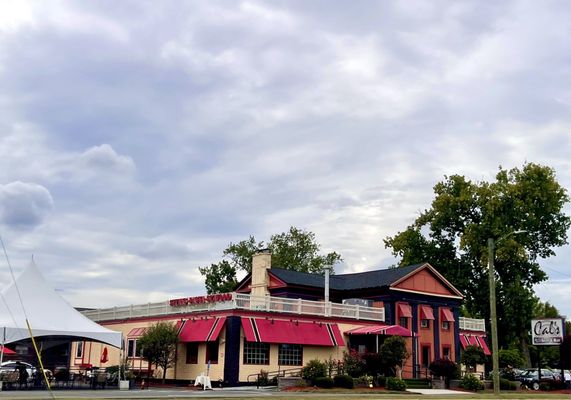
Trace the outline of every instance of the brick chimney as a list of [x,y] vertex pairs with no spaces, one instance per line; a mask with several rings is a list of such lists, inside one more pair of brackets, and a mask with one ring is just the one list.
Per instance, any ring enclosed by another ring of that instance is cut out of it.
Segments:
[[268,285],[269,287],[269,278],[267,272],[267,270],[271,268],[271,254],[269,249],[263,249],[253,255],[252,260],[251,289],[251,296],[265,296],[269,295]]

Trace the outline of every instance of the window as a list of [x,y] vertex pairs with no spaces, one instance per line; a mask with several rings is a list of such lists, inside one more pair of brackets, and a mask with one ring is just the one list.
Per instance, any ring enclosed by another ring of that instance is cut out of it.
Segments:
[[142,352],[140,348],[138,348],[136,339],[128,339],[127,350],[127,357],[140,357],[142,356]]
[[449,330],[450,328],[450,322],[448,321],[442,321],[442,330]]
[[212,364],[217,364],[218,362],[219,341],[217,340],[215,341],[210,341],[206,343],[206,363],[210,362]]
[[442,349],[442,357],[445,359],[450,359],[450,347],[446,346],[445,345]]
[[406,317],[400,317],[399,320],[399,325],[403,327],[408,329],[408,318]]
[[82,358],[83,356],[83,348],[84,342],[76,342],[77,346],[76,349],[76,353],[75,357],[78,358]]
[[269,359],[270,347],[268,343],[250,342],[244,340],[244,364],[263,365],[268,365],[270,360]]
[[297,366],[299,365],[303,365],[303,346],[298,344],[280,344],[278,354],[278,365],[293,365]]
[[426,319],[421,319],[421,328],[430,328],[430,320]]
[[197,364],[198,362],[198,343],[196,342],[189,342],[187,343],[186,344],[186,364]]

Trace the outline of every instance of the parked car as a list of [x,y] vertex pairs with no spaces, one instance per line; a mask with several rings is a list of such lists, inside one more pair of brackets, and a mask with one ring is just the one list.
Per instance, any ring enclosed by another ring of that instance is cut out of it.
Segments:
[[24,366],[28,375],[27,379],[29,382],[33,380],[36,373],[36,368],[30,364],[26,362],[22,361],[4,361],[0,366],[0,374],[3,374],[7,372],[15,371],[20,364]]
[[[519,379],[522,384],[531,389],[535,390],[539,390],[540,384],[538,377],[538,369],[528,369],[525,373],[521,375]],[[559,380],[558,376],[552,371],[548,369],[541,369],[541,381],[548,380]]]

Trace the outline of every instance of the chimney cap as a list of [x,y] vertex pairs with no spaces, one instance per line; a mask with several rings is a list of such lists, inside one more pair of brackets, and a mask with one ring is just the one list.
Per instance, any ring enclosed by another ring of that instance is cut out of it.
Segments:
[[262,249],[258,249],[258,251],[254,254],[269,254],[271,253],[269,248],[260,248]]

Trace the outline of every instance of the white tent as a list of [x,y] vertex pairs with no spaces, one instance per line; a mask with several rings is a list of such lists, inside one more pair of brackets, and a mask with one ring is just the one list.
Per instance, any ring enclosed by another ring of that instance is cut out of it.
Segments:
[[[32,261],[16,280],[17,286],[13,282],[1,292],[0,307],[0,337],[5,327],[5,344],[31,338],[26,323],[26,315],[31,327],[34,338],[70,338],[78,340],[82,339],[105,343],[120,348],[122,341],[122,334],[103,327],[87,318],[71,306],[57,293],[47,283]],[[20,304],[20,295],[24,308]]]

